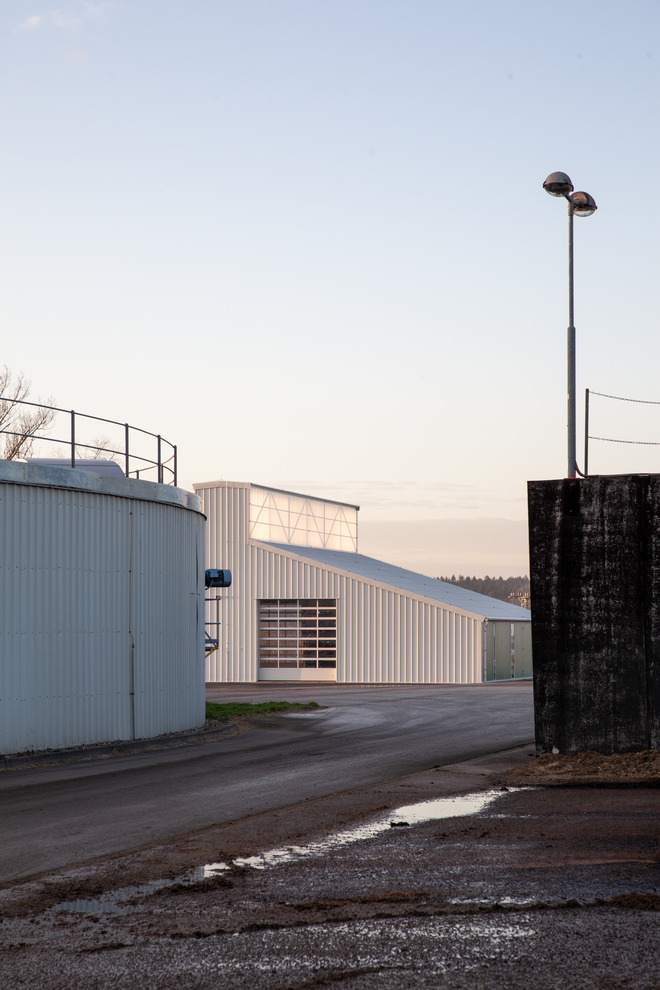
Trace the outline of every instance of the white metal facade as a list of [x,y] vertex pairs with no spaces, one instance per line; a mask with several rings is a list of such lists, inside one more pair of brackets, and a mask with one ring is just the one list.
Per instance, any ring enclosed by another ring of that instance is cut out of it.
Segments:
[[198,499],[189,493],[148,482],[90,474],[83,471],[0,461],[0,750],[4,753],[146,737],[196,726],[204,721],[203,612],[203,517]]
[[[295,554],[256,544],[251,547],[254,599],[273,598],[337,599],[337,682],[353,683],[470,683],[481,680],[482,656],[481,619],[450,607],[443,607],[337,570],[330,570],[297,558]],[[255,663],[252,679],[256,679],[258,673]]]
[[[331,543],[324,528],[305,525],[314,553],[305,554],[299,544],[302,526],[290,524],[304,501],[306,497],[280,492],[279,521],[265,535],[254,528],[255,514],[265,502],[263,487],[222,481],[194,486],[208,518],[205,566],[232,569],[233,583],[208,607],[207,618],[216,625],[220,647],[207,658],[207,680],[237,682],[275,679],[273,674],[259,669],[258,616],[259,602],[268,599],[334,599],[337,603],[337,652],[336,681],[347,683],[471,683],[483,680],[489,645],[485,638],[486,614],[431,598],[433,580],[420,576],[414,591],[398,587],[378,576],[366,577],[347,570],[357,546],[357,506],[346,506],[338,513],[336,503],[326,502],[327,509],[315,508],[315,518],[348,521],[341,548]],[[519,615],[523,626],[530,624],[528,614],[513,606],[488,600],[490,609],[501,610],[502,620],[495,624],[505,626],[507,662],[510,658],[511,621],[504,617]],[[305,679],[325,679],[336,675],[321,671],[305,672]],[[292,676],[281,671],[282,680]]]

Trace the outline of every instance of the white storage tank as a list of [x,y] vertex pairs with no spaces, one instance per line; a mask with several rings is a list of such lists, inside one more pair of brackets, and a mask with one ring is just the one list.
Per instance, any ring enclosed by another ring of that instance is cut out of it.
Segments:
[[204,582],[203,539],[205,520],[198,497],[179,488],[68,467],[0,460],[0,753],[10,753],[147,737],[198,726],[204,722]]

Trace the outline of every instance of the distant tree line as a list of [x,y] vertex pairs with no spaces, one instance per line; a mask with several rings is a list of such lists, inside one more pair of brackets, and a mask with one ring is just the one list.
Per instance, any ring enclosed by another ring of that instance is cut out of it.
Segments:
[[472,577],[461,575],[457,576],[453,575],[449,577],[442,577],[438,579],[493,598],[518,604],[524,605],[529,601],[530,589],[530,579],[526,576],[520,576],[504,578],[487,576],[483,578]]

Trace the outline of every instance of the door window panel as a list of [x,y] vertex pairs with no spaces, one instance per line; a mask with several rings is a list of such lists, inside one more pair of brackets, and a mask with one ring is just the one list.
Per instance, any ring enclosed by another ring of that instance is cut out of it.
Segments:
[[259,666],[270,667],[336,668],[336,618],[337,609],[335,600],[261,600],[258,605],[259,623]]

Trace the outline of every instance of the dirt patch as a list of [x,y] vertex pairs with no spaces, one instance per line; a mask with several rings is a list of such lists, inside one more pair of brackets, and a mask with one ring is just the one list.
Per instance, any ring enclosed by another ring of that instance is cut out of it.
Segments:
[[[339,986],[365,990],[435,990],[438,986],[479,990],[524,990],[530,986],[590,990],[614,986],[637,990],[657,990],[659,927],[657,788],[545,786],[499,787],[500,792],[483,811],[392,829],[342,847],[329,845],[313,855],[254,869],[233,859],[288,844],[307,843],[414,802],[496,789],[503,774],[535,765],[529,746],[516,751],[424,772],[296,804],[183,835],[174,841],[0,889],[0,986],[78,990],[96,987],[201,990],[225,986],[241,990],[268,990]],[[224,872],[205,878],[200,866],[227,864]]]
[[660,911],[660,895],[652,893],[645,893],[631,892],[633,893],[622,894],[600,902],[606,906],[610,906],[630,910]]
[[[70,870],[0,885],[0,916],[11,917],[25,916],[45,909],[59,902],[98,897],[102,892],[131,884],[147,884],[164,877],[174,878],[205,863],[228,862],[237,857],[249,857],[269,848],[321,839],[337,830],[350,827],[357,821],[380,815],[394,808],[444,796],[465,794],[488,789],[499,784],[502,769],[514,766],[531,755],[528,746],[448,767],[441,767],[287,806],[181,835],[168,842],[96,860]],[[200,885],[203,890],[222,889],[242,881],[242,871],[232,871],[231,879],[223,876],[212,881],[206,880]],[[185,888],[168,888],[168,892],[183,895],[196,887],[187,883]],[[248,717],[244,722],[238,718],[236,732],[249,731],[250,721]]]
[[573,785],[580,784],[593,784],[660,785],[660,750],[648,750],[643,752],[609,755],[588,751],[572,755],[554,754],[543,754],[528,764],[511,771],[506,778],[513,783],[529,783]]

